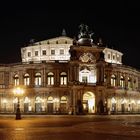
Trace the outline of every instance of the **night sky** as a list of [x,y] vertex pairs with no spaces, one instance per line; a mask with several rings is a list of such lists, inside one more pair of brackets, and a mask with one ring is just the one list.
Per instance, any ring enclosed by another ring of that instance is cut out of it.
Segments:
[[28,45],[30,39],[35,39],[35,41],[39,41],[47,39],[54,37],[60,36],[63,28],[67,31],[67,36],[72,37],[77,36],[79,30],[78,27],[81,23],[87,24],[94,33],[93,38],[96,41],[98,37],[102,38],[104,43],[106,43],[108,47],[113,48],[120,51],[124,54],[123,59],[123,64],[131,66],[140,69],[140,43],[139,45],[140,37],[140,10],[138,2],[137,3],[133,3],[125,0],[120,2],[118,1],[103,2],[101,1],[96,2],[93,0],[92,2],[82,1],[77,4],[73,1],[49,2],[48,4],[47,0],[44,4],[42,1],[35,2],[35,0],[31,3],[24,1],[24,3],[20,1],[15,3],[11,2],[1,4],[0,13],[0,49],[1,47],[0,56],[0,63],[13,63],[21,61],[20,54],[20,48]]

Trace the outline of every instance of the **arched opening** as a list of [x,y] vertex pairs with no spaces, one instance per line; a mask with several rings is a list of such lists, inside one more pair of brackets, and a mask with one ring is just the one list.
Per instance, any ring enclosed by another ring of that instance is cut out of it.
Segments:
[[14,108],[14,112],[16,112],[17,108],[18,98],[17,97],[13,99]]
[[42,101],[41,97],[37,96],[39,97],[36,97],[35,102],[35,112],[41,112],[42,110],[42,106],[41,108],[42,104],[41,106],[41,99]]
[[48,114],[53,114],[53,106],[54,98],[51,96],[49,96],[47,102],[47,110]]
[[[125,98],[121,100],[121,110],[123,114],[126,110],[126,108],[127,100]],[[130,110],[130,105],[128,105],[128,110]]]
[[24,102],[24,112],[26,113],[30,111],[31,111],[30,100],[28,97],[25,97]]
[[60,102],[60,113],[62,114],[66,114],[67,112],[67,97],[66,96],[62,96]]
[[116,104],[117,102],[115,98],[113,97],[112,96],[111,103],[112,103],[111,108],[112,113],[115,113],[116,111]]
[[95,113],[95,95],[91,92],[86,92],[85,94],[84,92],[83,99],[83,111],[89,113]]

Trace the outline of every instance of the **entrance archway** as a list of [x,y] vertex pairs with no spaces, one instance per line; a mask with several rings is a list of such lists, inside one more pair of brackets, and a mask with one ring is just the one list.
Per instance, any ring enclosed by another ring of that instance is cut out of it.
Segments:
[[83,99],[83,108],[84,112],[91,113],[95,113],[95,97],[94,93],[90,92],[86,92],[85,94],[84,92]]
[[53,105],[54,101],[54,98],[51,96],[49,96],[47,102],[47,110],[48,114],[53,114],[53,113],[54,103]]

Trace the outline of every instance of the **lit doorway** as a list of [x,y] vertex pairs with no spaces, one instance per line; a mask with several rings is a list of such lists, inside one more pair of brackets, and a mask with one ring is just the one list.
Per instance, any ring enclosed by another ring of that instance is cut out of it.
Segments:
[[35,112],[39,113],[40,112],[42,111],[41,98],[40,97],[36,97],[35,104]]
[[91,113],[95,113],[95,95],[91,92],[86,92],[85,94],[84,92],[83,99],[83,108],[84,112]]
[[53,109],[54,103],[53,105],[54,99],[52,96],[49,96],[47,102],[47,113],[49,114],[53,114]]

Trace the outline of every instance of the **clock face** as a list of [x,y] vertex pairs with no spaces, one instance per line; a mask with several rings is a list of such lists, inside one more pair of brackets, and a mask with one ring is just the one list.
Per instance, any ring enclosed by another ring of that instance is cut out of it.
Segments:
[[80,60],[85,63],[90,62],[96,61],[95,60],[94,56],[90,53],[84,53],[84,54],[80,56]]

